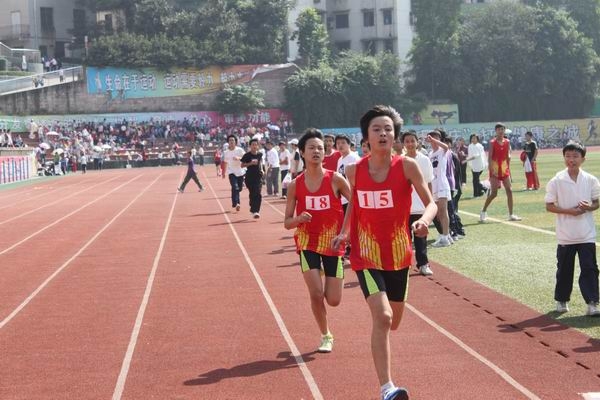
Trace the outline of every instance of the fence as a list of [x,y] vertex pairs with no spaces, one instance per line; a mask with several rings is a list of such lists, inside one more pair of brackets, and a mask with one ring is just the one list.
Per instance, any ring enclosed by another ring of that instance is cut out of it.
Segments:
[[62,69],[63,77],[63,82],[60,78],[60,70],[53,71],[29,76],[0,81],[0,95],[18,91],[27,90],[38,88],[45,86],[67,83],[77,81],[83,79],[83,69],[82,65],[77,67]]
[[10,183],[28,180],[36,174],[37,166],[36,161],[34,156],[30,155],[28,156],[0,156],[0,184]]

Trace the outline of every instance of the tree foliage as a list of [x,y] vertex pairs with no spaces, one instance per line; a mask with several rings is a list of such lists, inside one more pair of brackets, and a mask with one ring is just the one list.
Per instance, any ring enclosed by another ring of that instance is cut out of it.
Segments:
[[359,116],[375,104],[391,104],[406,114],[422,109],[424,102],[415,102],[403,96],[400,82],[398,58],[388,53],[379,54],[375,57],[348,52],[341,54],[335,63],[336,69],[326,63],[321,63],[317,68],[300,70],[286,81],[285,90],[287,103],[286,107],[293,115],[297,127],[317,126],[322,127],[357,127]]
[[320,16],[315,8],[307,8],[300,13],[296,22],[297,29],[290,39],[298,41],[299,53],[305,64],[310,68],[314,67],[329,59],[328,35],[325,27],[321,20]]
[[264,102],[265,91],[251,84],[247,85],[243,85],[226,86],[217,96],[214,105],[215,110],[224,114],[236,114],[248,112],[254,112],[257,110],[265,107]]

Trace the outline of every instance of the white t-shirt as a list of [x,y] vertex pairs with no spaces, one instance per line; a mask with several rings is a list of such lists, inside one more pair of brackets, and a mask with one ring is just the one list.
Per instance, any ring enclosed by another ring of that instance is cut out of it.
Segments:
[[[579,171],[576,182],[569,177],[568,171],[565,169],[556,174],[548,183],[546,187],[545,203],[553,203],[562,208],[572,208],[577,206],[580,201],[587,201],[591,203],[592,201],[600,198],[600,183],[596,177],[582,170]],[[555,230],[558,243],[562,245],[585,243],[594,243],[596,240],[596,232],[594,216],[592,212],[587,212],[578,216],[574,216],[563,214],[556,214],[556,226]]]
[[[429,158],[431,162],[433,169],[432,192],[434,196],[439,193],[450,193],[450,186],[446,174],[448,162],[447,155],[447,151],[440,147],[435,151],[432,150],[429,154]],[[442,197],[448,197],[445,195],[441,196]]]
[[[418,165],[423,176],[425,184],[432,183],[434,177],[432,164],[429,158],[420,152],[418,150],[415,158],[414,158]],[[415,214],[420,215],[425,211],[425,207],[418,194],[413,187],[412,194],[411,214]]]
[[474,143],[476,144],[471,143],[468,147],[468,153],[467,158],[476,157],[469,161],[471,169],[475,172],[479,172],[483,171],[486,167],[486,161],[485,163],[486,158],[485,151],[483,147],[480,143]]
[[232,151],[228,148],[224,151],[223,156],[223,161],[226,162],[226,175],[233,174],[238,177],[245,175],[245,170],[241,166],[241,162],[240,160],[245,153],[241,147],[236,146]]
[[[279,152],[280,167],[281,171],[286,171],[290,169],[290,167],[292,160],[290,151],[287,148]],[[287,163],[286,164],[282,164],[282,162],[287,159]]]
[[278,168],[280,167],[279,156],[277,151],[274,147],[272,148],[266,152],[266,158],[267,166],[271,168]]
[[[336,171],[345,177],[345,170],[348,165],[354,164],[358,162],[361,158],[358,154],[354,152],[350,152],[347,156],[343,156],[338,159]],[[345,197],[341,196],[341,200],[342,204],[346,204],[349,202]]]

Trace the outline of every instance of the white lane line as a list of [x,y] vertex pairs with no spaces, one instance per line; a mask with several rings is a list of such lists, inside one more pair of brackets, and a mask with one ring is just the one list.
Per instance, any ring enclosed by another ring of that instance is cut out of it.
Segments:
[[220,208],[223,213],[226,220],[247,263],[268,305],[270,310],[273,315],[283,337],[291,351],[292,354],[315,400],[324,400],[316,382],[291,336],[284,322],[282,317],[272,299],[261,277],[251,259],[238,234],[216,193],[203,171],[204,178]]
[[[534,227],[514,222],[507,221],[489,217],[487,217],[486,220],[492,221],[507,225],[524,229],[535,232],[540,233],[551,235],[555,236],[555,232]],[[479,215],[477,214],[459,210],[459,213],[473,217],[479,219]],[[596,246],[599,247],[600,243],[596,242]]]
[[600,400],[600,392],[592,392],[588,393],[580,393],[583,397],[584,400]]
[[35,232],[26,237],[20,241],[5,249],[0,252],[0,256],[8,252],[22,244],[41,233],[64,220],[80,211],[85,208],[95,203],[126,185],[142,176],[142,174],[126,182],[121,185],[88,203],[82,206],[68,214],[60,218],[54,222]]
[[[152,268],[148,278],[144,294],[139,308],[126,352],[122,364],[121,368],[113,393],[112,399],[117,400],[121,399],[125,386],[133,355],[137,342],[153,285],[161,256],[163,251],[178,196],[177,195],[178,192],[175,192],[171,208],[167,219],[165,225],[159,246],[153,262]],[[178,181],[181,181],[182,174]]]
[[7,324],[22,310],[58,275],[66,268],[70,265],[70,263],[74,260],[81,254],[110,226],[143,194],[157,181],[160,175],[142,191],[124,208],[117,214],[85,244],[71,257],[64,263],[40,285],[17,307],[5,318],[0,323],[0,330]]
[[[508,383],[526,396],[531,400],[542,400],[524,387],[506,372],[478,353],[452,334],[430,319],[411,305],[406,302],[406,307],[428,324],[448,338],[469,354],[484,364]],[[285,214],[268,202],[267,203],[268,205],[284,217]]]
[[59,195],[57,200],[49,203],[45,203],[45,204],[37,208],[23,213],[3,221],[0,221],[0,225],[2,225],[22,217],[36,212],[43,209],[62,202],[67,199],[75,196],[82,193],[90,190],[95,187],[119,178],[120,177],[115,177],[108,180],[101,182],[89,187],[73,193],[67,196],[61,197]]
[[405,306],[424,321],[456,344],[470,355],[485,365],[509,384],[526,396],[529,400],[542,400],[518,382],[505,371],[487,359],[446,330],[419,311],[411,305],[405,302]]

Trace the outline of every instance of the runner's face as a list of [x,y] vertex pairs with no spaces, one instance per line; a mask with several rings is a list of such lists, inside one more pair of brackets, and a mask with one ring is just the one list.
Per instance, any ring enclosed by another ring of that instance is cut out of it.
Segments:
[[410,135],[406,135],[403,142],[404,149],[405,147],[408,152],[416,151],[417,145],[418,144],[417,140],[414,136]]
[[324,137],[324,147],[326,151],[330,151],[333,147],[334,143],[334,139],[330,137],[326,137],[325,139]]
[[305,145],[305,149],[302,155],[307,163],[314,163],[321,164],[323,160],[324,156],[324,142],[320,139],[316,138],[312,138],[307,141]]
[[250,150],[254,153],[258,152],[259,148],[259,146],[258,142],[255,141],[250,144]]
[[370,121],[368,129],[368,140],[372,152],[377,151],[391,151],[394,140],[394,127],[392,119],[386,116],[379,116]]
[[370,151],[369,146],[367,142],[363,142],[361,145],[361,147],[363,155],[366,155],[370,153]]
[[236,142],[234,138],[232,137],[228,139],[228,144],[230,149],[234,149],[236,145]]
[[345,140],[341,139],[336,142],[336,149],[342,153],[346,153],[350,151],[349,145]]
[[495,133],[496,131],[496,136],[499,138],[503,138],[505,134],[505,128],[503,127],[498,127],[500,128],[496,128]]

